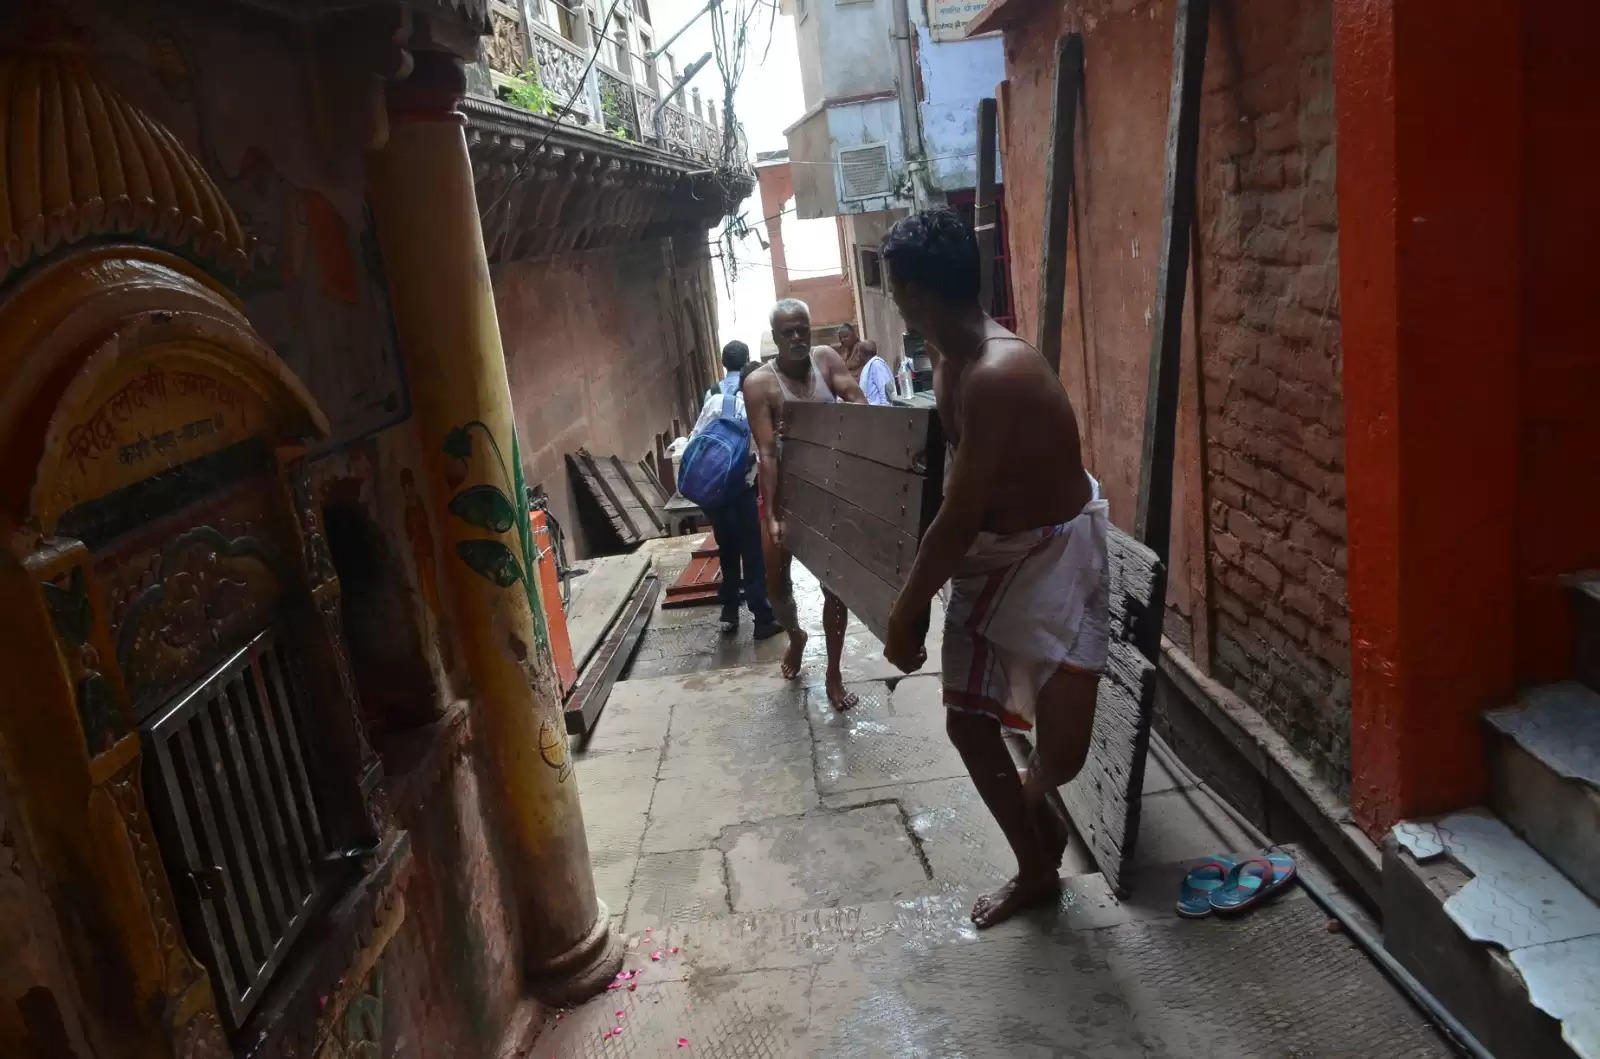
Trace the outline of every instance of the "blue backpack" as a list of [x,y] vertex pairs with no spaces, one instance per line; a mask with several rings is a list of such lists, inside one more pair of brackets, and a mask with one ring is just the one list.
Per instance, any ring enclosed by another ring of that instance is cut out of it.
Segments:
[[677,479],[679,493],[705,510],[720,507],[734,498],[746,487],[745,477],[748,469],[751,438],[748,423],[736,417],[736,394],[725,394],[720,416],[691,439],[681,459]]

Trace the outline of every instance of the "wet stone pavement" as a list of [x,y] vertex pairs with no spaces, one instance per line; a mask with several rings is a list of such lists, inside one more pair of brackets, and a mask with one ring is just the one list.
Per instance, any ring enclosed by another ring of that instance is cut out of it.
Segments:
[[[843,669],[861,704],[837,715],[824,696],[820,601],[815,582],[796,566],[797,598],[813,635],[799,680],[783,681],[776,670],[784,639],[753,644],[747,619],[734,638],[719,635],[716,607],[657,612],[624,679],[616,684],[593,738],[575,758],[597,887],[628,943],[625,977],[596,999],[550,1018],[524,1054],[531,1056],[1444,1056],[1450,1052],[1410,1005],[1297,888],[1237,921],[1182,921],[1171,913],[1182,862],[1207,854],[1246,850],[1248,842],[1203,791],[1187,789],[1150,758],[1134,893],[1119,902],[1075,846],[1067,855],[1061,900],[979,935],[967,918],[972,899],[1013,873],[1015,861],[944,736],[936,673],[895,680],[872,635],[852,622]],[[686,565],[688,538],[653,544],[664,583]]]

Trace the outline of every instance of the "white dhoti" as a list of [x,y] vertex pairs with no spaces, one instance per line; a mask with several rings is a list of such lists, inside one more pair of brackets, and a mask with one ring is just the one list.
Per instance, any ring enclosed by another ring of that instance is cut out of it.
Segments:
[[1059,671],[1100,672],[1105,664],[1109,639],[1109,593],[1107,557],[1108,506],[1092,476],[1093,496],[1077,517],[1064,523],[1008,534],[980,533],[950,581],[942,651],[943,698],[948,708],[986,714],[1013,728],[1032,729],[1040,690]]

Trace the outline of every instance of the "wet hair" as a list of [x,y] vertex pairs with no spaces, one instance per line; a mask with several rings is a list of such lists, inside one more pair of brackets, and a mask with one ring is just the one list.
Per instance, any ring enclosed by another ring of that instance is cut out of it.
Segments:
[[724,346],[722,352],[722,361],[725,369],[731,372],[740,371],[750,359],[748,344],[734,339]]
[[778,301],[773,307],[769,316],[769,325],[775,326],[777,318],[781,315],[804,314],[809,322],[810,314],[809,306],[802,300],[794,298],[785,298]]
[[837,325],[835,329],[836,335],[848,330],[852,333],[860,334],[859,333],[853,323],[846,321]]
[[896,282],[914,284],[951,302],[977,301],[980,293],[980,273],[977,244],[973,231],[955,211],[946,206],[938,206],[903,218],[894,225],[881,241],[881,254]]

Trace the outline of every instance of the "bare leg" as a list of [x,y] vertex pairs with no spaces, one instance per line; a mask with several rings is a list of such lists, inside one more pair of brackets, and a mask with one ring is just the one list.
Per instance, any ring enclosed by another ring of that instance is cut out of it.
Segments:
[[800,672],[803,654],[808,637],[800,626],[796,604],[794,600],[791,574],[792,554],[773,545],[762,519],[762,547],[769,598],[775,620],[788,631],[789,645],[780,666],[780,671],[784,679],[794,679]]
[[1058,890],[1057,863],[1052,863],[1050,850],[1037,827],[997,721],[980,715],[948,710],[946,732],[960,754],[984,802],[1005,835],[1018,861],[1018,875],[995,892],[978,898],[970,916],[979,928],[991,927],[1027,907],[1054,899]]
[[858,696],[844,687],[841,665],[844,636],[848,620],[848,612],[843,602],[824,587],[823,592],[823,627],[827,654],[826,689],[829,701],[835,710],[843,711],[857,704]]
[[1058,819],[1045,800],[1049,792],[1071,781],[1084,766],[1091,743],[1099,674],[1063,668],[1051,677],[1040,692],[1037,705],[1036,745],[1027,770],[1021,770],[1024,797],[1055,864],[1059,866],[1067,844],[1067,836]]

